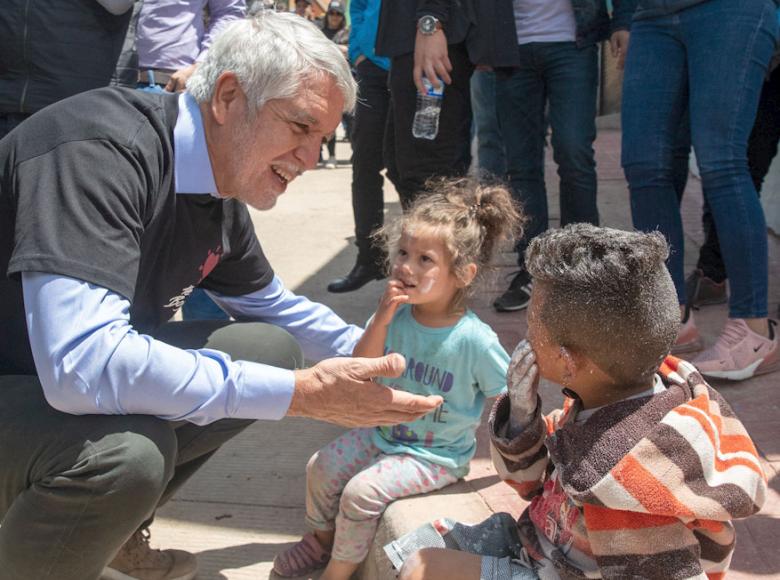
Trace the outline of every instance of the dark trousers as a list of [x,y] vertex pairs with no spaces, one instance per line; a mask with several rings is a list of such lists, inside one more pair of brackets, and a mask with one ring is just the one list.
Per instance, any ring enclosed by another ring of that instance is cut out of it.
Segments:
[[[776,67],[763,86],[755,121],[748,143],[748,165],[751,177],[759,197],[763,183],[775,156],[780,138],[780,67]],[[703,204],[702,223],[705,239],[700,249],[697,267],[708,277],[717,282],[728,279],[711,210],[705,199]],[[675,151],[675,189],[680,202],[687,183],[690,148],[690,122],[687,113],[685,119],[681,124],[680,133]]]
[[496,93],[498,119],[505,146],[507,173],[513,196],[523,208],[528,219],[523,237],[517,241],[518,264],[523,267],[525,250],[532,239],[547,230],[549,217],[544,174],[546,128],[545,109],[552,132],[552,148],[560,179],[560,225],[582,222],[598,225],[597,182],[593,144],[596,136],[595,118],[598,83],[598,51],[595,45],[580,48],[573,42],[535,43],[519,45],[520,65],[512,70],[511,75],[497,74]]
[[390,96],[388,85],[388,72],[367,59],[356,67],[356,78],[359,85],[360,98],[354,115],[351,138],[353,150],[352,206],[354,215],[356,244],[358,248],[358,263],[364,264],[379,263],[382,258],[382,251],[372,243],[372,234],[383,225],[384,209],[383,183],[384,179],[381,173],[385,166],[383,151],[385,129],[387,125]]
[[18,113],[0,113],[0,140],[4,137],[12,130],[32,114]]
[[413,138],[412,125],[416,109],[417,91],[413,81],[413,53],[393,58],[389,77],[391,100],[388,126],[385,136],[385,157],[388,176],[396,187],[403,207],[408,207],[419,193],[424,190],[427,180],[438,176],[452,177],[465,175],[470,161],[469,150],[471,122],[470,78],[474,68],[468,59],[465,44],[449,45],[449,58],[453,67],[451,73],[452,83],[446,86],[440,114],[438,136],[432,140]]
[[[154,513],[224,443],[251,424],[251,420],[228,419],[201,426],[185,422],[171,422],[144,415],[73,415],[56,411],[46,403],[37,376],[0,375],[0,567],[0,580],[95,580],[129,536],[151,520]],[[202,322],[169,323],[157,335],[161,340],[183,348],[211,348],[229,353],[232,357],[287,368],[301,367],[303,361],[300,347],[286,331],[261,323]]]
[[477,140],[477,158],[480,177],[504,179],[506,173],[506,159],[504,141],[499,125],[497,113],[496,84],[496,73],[492,71],[478,70],[473,75],[471,81],[471,94],[473,113],[473,125]]

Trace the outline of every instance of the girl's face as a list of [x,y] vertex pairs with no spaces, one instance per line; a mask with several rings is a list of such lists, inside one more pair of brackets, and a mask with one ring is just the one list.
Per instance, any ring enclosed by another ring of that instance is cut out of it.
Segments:
[[404,232],[400,238],[398,250],[393,260],[391,276],[402,282],[404,290],[408,295],[410,304],[436,304],[444,307],[449,306],[457,291],[464,286],[452,271],[449,253],[440,236],[430,228],[418,227]]
[[344,16],[337,12],[328,12],[327,15],[329,28],[334,29],[340,27],[344,18]]

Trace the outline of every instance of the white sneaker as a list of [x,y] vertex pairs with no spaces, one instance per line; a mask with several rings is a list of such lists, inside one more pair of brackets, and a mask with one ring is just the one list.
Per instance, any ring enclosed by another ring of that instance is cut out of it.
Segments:
[[335,169],[337,165],[336,164],[336,159],[331,157],[326,161],[325,166],[326,169]]
[[146,529],[138,531],[126,542],[112,562],[105,568],[101,575],[100,580],[191,580],[197,574],[197,562],[195,556],[188,552],[180,550],[164,550],[152,549],[149,544],[150,532]]

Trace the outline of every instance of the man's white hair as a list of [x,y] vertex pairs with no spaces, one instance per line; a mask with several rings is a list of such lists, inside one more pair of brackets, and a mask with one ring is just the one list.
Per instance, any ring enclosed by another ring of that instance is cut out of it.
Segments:
[[258,110],[269,100],[291,98],[297,94],[305,82],[324,74],[331,75],[345,98],[344,110],[349,113],[354,109],[357,96],[357,87],[347,62],[335,43],[328,39],[314,24],[295,14],[264,11],[232,24],[219,34],[187,83],[187,91],[200,103],[211,100],[219,76],[228,71],[235,73],[250,103]]

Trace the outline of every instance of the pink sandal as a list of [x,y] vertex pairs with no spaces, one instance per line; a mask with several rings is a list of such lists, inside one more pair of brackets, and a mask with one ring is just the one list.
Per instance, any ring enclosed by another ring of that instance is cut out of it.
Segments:
[[273,569],[278,576],[285,577],[295,577],[302,576],[326,566],[330,559],[330,552],[323,547],[312,533],[306,533],[302,539],[290,548],[280,553],[274,558]]

